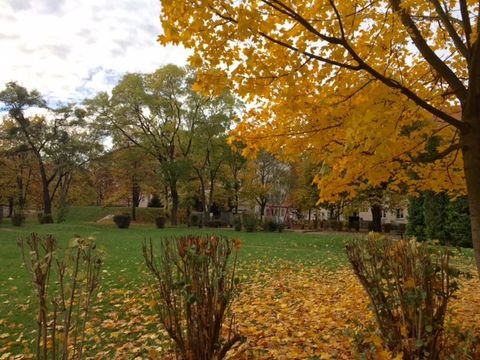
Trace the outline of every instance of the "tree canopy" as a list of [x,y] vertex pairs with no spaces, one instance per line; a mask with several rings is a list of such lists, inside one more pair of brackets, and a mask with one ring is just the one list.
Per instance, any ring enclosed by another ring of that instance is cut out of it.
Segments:
[[[347,190],[354,197],[360,188],[388,184],[393,190],[424,188],[468,193],[472,224],[472,232],[478,269],[480,265],[480,83],[479,3],[470,0],[432,1],[391,0],[387,1],[285,1],[281,0],[221,1],[162,1],[163,11],[161,18],[164,32],[159,39],[161,43],[180,43],[195,50],[189,62],[203,71],[196,86],[206,92],[219,91],[226,85],[252,103],[252,108],[236,131],[237,136],[247,141],[249,149],[255,150],[261,146],[283,156],[298,156],[299,152],[315,152],[323,168],[316,178],[322,197],[332,197]],[[427,156],[431,144],[435,144],[434,155]]]

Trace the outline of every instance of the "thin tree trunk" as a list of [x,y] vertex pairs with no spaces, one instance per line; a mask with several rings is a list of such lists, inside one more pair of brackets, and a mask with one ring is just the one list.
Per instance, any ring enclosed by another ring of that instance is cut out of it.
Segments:
[[373,231],[376,232],[381,232],[382,228],[381,226],[382,210],[382,206],[379,204],[373,204],[371,207],[372,218],[373,224]]
[[201,220],[202,224],[202,226],[205,225],[205,221],[209,215],[208,210],[209,209],[208,206],[206,198],[206,194],[205,183],[204,178],[199,175],[198,177],[200,181],[201,189],[201,194],[202,208],[203,212],[202,210],[203,215]]
[[14,206],[14,199],[11,195],[8,199],[8,217],[10,217],[11,218],[13,214]]
[[211,178],[210,181],[209,192],[209,194],[208,207],[210,213],[212,208],[214,196],[215,182],[214,178]]
[[170,183],[170,189],[172,201],[171,216],[171,224],[174,226],[178,225],[177,224],[177,217],[179,205],[179,196],[177,188],[177,184],[176,180],[172,180]]
[[139,205],[140,201],[140,186],[139,186],[137,177],[134,175],[132,179],[132,220],[134,221],[138,220],[136,218],[136,209]]

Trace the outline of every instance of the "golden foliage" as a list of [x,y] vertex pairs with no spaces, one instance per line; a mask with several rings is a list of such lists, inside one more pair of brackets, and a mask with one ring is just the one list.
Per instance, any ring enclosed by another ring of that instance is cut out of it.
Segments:
[[[434,2],[408,1],[373,2],[365,0],[346,1],[218,1],[162,1],[163,11],[161,18],[164,32],[159,38],[160,44],[179,43],[195,51],[189,62],[199,70],[196,90],[212,93],[228,87],[251,104],[233,135],[233,140],[246,142],[245,155],[263,148],[286,159],[296,159],[300,156],[313,158],[323,169],[314,180],[321,189],[321,200],[336,200],[340,193],[353,197],[361,190],[387,182],[391,191],[403,189],[464,192],[464,185],[462,157],[458,147],[459,137],[454,125],[459,103],[450,85],[413,45],[417,38],[425,38],[432,50],[440,54],[449,54],[439,59],[458,81],[458,89],[468,76],[467,60],[457,48],[447,30],[438,21]],[[421,163],[432,137],[438,139],[435,151],[442,153],[453,144],[455,149],[441,160],[430,163]],[[414,18],[418,33],[402,25],[397,2],[402,11]],[[460,38],[476,38],[476,34],[466,34],[463,26],[456,21],[452,26]],[[454,1],[445,4],[445,11],[455,12],[459,5]],[[479,4],[466,2],[472,14],[476,13]],[[449,118],[448,124],[438,117]]]
[[[304,266],[289,262],[272,262],[266,267],[265,263],[252,264],[242,270],[242,294],[233,306],[239,331],[247,340],[230,351],[229,359],[354,359],[357,352],[353,337],[362,338],[362,346],[372,348],[371,359],[400,359],[384,349],[382,341],[377,333],[368,330],[374,323],[374,317],[368,307],[368,298],[351,270],[345,269],[330,272],[318,266]],[[87,327],[88,355],[96,359],[112,358],[119,359],[147,358],[156,359],[173,359],[172,347],[164,329],[160,328],[149,288],[132,288],[132,284],[124,284],[125,288],[115,287],[100,293],[96,302],[101,304],[93,309],[93,316]],[[480,337],[480,304],[478,300],[480,285],[478,278],[463,280],[456,299],[452,300],[447,317],[447,342],[449,351],[457,351],[468,346],[468,341],[476,338],[478,356]],[[12,347],[25,347],[24,353],[28,359],[29,335],[17,324],[8,324],[0,318],[0,352],[13,354]],[[460,340],[456,334],[457,330],[471,333],[470,337]],[[116,281],[123,281],[121,275]]]

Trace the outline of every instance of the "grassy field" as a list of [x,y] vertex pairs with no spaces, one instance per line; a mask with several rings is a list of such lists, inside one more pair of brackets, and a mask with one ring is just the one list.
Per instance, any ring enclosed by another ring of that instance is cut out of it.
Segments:
[[252,264],[259,271],[265,266],[280,261],[288,261],[305,265],[318,265],[325,269],[332,270],[346,264],[346,258],[343,251],[344,241],[352,235],[346,234],[306,234],[287,231],[280,233],[254,232],[256,233],[236,232],[231,229],[203,229],[182,227],[158,229],[152,224],[132,224],[129,229],[119,229],[114,225],[98,224],[94,221],[108,214],[107,210],[96,208],[72,209],[66,222],[59,224],[40,225],[33,219],[27,219],[27,223],[21,227],[13,227],[8,219],[4,219],[0,227],[0,243],[1,247],[0,258],[0,334],[9,334],[9,338],[0,339],[0,343],[11,339],[21,333],[25,334],[27,329],[35,329],[32,308],[32,297],[33,291],[29,275],[23,266],[17,240],[33,233],[56,235],[60,248],[66,248],[70,240],[76,235],[95,238],[97,245],[104,251],[101,291],[107,291],[112,288],[137,289],[146,284],[146,269],[143,261],[141,248],[143,241],[151,239],[155,242],[159,238],[191,234],[216,234],[239,238],[242,243],[239,255],[240,269],[249,269]]
[[[146,270],[142,255],[142,244],[145,240],[190,234],[215,234],[238,238],[242,241],[239,256],[239,271],[245,291],[239,302],[239,323],[246,335],[253,330],[246,347],[258,358],[275,358],[279,352],[289,352],[299,346],[311,354],[300,358],[317,359],[322,347],[329,353],[331,347],[340,346],[338,359],[348,359],[353,357],[349,338],[344,334],[350,320],[344,316],[349,313],[355,319],[367,315],[367,300],[360,285],[348,268],[344,248],[345,241],[357,234],[350,233],[306,233],[287,231],[280,233],[257,232],[253,233],[236,232],[231,229],[202,229],[185,227],[158,229],[152,224],[132,224],[129,229],[119,229],[113,224],[96,224],[97,220],[118,209],[92,208],[71,209],[67,222],[59,224],[40,225],[32,218],[22,227],[13,227],[7,218],[0,225],[0,351],[21,354],[34,345],[32,341],[36,327],[33,291],[29,275],[23,266],[17,240],[33,233],[54,234],[61,248],[65,248],[74,236],[93,237],[104,254],[101,283],[93,313],[95,333],[90,335],[89,354],[106,358],[130,358],[133,353],[143,357],[152,349],[165,348],[165,337],[151,337],[162,331],[149,304],[148,285],[152,279]],[[282,339],[277,333],[283,330],[287,332],[280,344],[266,346],[262,338],[267,335]],[[466,249],[458,261],[468,266],[472,264],[472,252]],[[256,320],[258,316],[264,316],[269,311],[271,325],[264,326]],[[320,332],[317,319],[325,316],[325,325]],[[278,330],[275,324],[282,313],[284,323]],[[309,327],[312,334],[307,340],[303,334]],[[303,306],[292,312],[300,298]],[[471,291],[461,298],[469,301]],[[474,320],[476,315],[467,314],[466,318]],[[297,327],[298,331],[292,332],[288,326]],[[310,349],[304,341],[314,342]],[[123,327],[120,337],[116,327]],[[126,357],[117,352],[122,348]],[[343,325],[339,326],[338,319],[343,319]],[[477,309],[472,305],[466,306],[462,307]]]

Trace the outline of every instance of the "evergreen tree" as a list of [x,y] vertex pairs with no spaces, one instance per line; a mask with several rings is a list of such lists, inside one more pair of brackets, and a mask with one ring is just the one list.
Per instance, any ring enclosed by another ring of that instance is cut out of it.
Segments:
[[447,216],[446,223],[446,227],[451,245],[463,247],[472,247],[472,242],[468,202],[466,198],[462,197],[451,201],[447,204],[446,210]]
[[406,229],[406,235],[411,237],[415,237],[419,240],[425,240],[425,229],[424,206],[424,200],[423,195],[416,197],[412,197],[409,199],[408,216],[408,221]]
[[443,244],[447,243],[449,239],[448,233],[446,228],[447,216],[447,206],[449,202],[448,196],[444,193],[436,194],[430,191],[424,192],[424,208],[425,230],[426,238],[432,240],[439,240]]

